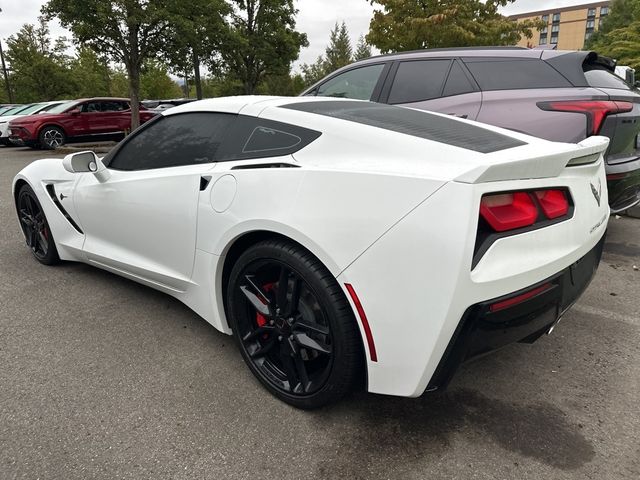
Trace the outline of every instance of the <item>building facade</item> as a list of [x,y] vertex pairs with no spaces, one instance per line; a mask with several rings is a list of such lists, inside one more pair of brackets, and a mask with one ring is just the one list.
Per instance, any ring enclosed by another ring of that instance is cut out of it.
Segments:
[[560,50],[579,50],[583,48],[586,40],[598,29],[603,19],[609,14],[611,1],[602,1],[568,7],[523,13],[509,17],[519,21],[539,19],[547,23],[541,30],[534,29],[532,38],[522,37],[517,45],[531,48],[539,46],[556,47]]

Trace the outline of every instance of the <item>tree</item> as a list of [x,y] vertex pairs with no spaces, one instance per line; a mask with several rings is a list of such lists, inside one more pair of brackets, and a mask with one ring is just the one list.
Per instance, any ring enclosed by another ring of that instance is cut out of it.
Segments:
[[244,94],[252,94],[267,75],[281,75],[289,72],[292,62],[298,58],[301,47],[308,46],[306,35],[295,30],[295,17],[297,13],[292,0],[233,0],[235,8],[231,15],[231,30],[220,53],[229,73],[242,82]]
[[354,61],[362,60],[368,58],[372,56],[371,47],[366,41],[364,35],[361,35],[358,40],[358,41],[354,55]]
[[384,53],[398,51],[442,47],[515,45],[523,35],[531,39],[533,28],[542,26],[542,22],[530,20],[519,22],[507,18],[498,13],[498,7],[507,5],[515,0],[370,0],[372,5],[378,4],[382,9],[375,9],[366,38],[368,43],[376,47]]
[[326,66],[326,61],[322,55],[317,58],[316,63],[310,64],[303,64],[301,68],[302,70],[302,75],[304,82],[304,86],[309,86],[313,84],[322,79],[326,75],[327,71]]
[[325,72],[330,73],[352,62],[352,49],[348,32],[345,22],[343,21],[340,27],[337,22],[330,33],[330,41],[325,51]]
[[611,7],[610,14],[603,21],[599,29],[586,43],[585,48],[616,59],[619,65],[626,65],[636,69],[640,68],[640,0],[615,0]]
[[230,5],[223,0],[182,0],[172,4],[170,11],[171,17],[171,29],[166,38],[166,45],[164,49],[164,55],[176,73],[183,75],[188,71],[192,71],[196,90],[197,99],[203,98],[201,75],[201,63],[212,63],[216,61],[218,51],[228,35],[228,26],[223,18],[231,12]]
[[142,72],[140,90],[141,98],[146,99],[158,99],[177,98],[181,96],[181,90],[178,84],[169,77],[167,70],[162,64],[157,61],[150,60],[145,63]]
[[48,25],[45,19],[41,17],[38,25],[25,24],[18,33],[8,38],[6,56],[11,68],[11,89],[15,91],[14,100],[20,102],[42,101],[59,99],[72,96],[73,88],[68,67],[70,60],[64,53],[67,47],[66,39],[62,36],[52,43],[50,39]]
[[81,46],[78,50],[75,58],[71,61],[70,68],[70,75],[74,90],[73,97],[109,96],[110,92],[110,71],[107,60],[98,56],[93,50],[87,47]]
[[170,16],[167,8],[168,0],[49,0],[43,7],[42,12],[50,18],[58,17],[62,25],[72,31],[77,42],[88,46],[100,54],[108,55],[112,60],[124,64],[129,78],[129,95],[131,99],[132,129],[139,127],[140,76],[144,62],[156,56],[162,49],[170,24]]

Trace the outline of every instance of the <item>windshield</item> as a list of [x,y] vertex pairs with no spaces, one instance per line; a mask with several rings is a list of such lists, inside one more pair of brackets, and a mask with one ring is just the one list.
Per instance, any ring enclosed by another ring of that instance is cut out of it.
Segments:
[[17,114],[26,109],[30,107],[33,104],[30,104],[26,105],[22,105],[14,107],[8,110],[2,114],[3,116],[8,115],[13,115]]
[[48,113],[56,114],[58,113],[62,113],[66,111],[76,105],[80,103],[81,102],[75,101],[68,101],[57,105],[52,108],[48,110]]
[[44,107],[47,105],[44,103],[39,103],[31,106],[21,111],[20,110],[20,115],[28,115],[39,111]]

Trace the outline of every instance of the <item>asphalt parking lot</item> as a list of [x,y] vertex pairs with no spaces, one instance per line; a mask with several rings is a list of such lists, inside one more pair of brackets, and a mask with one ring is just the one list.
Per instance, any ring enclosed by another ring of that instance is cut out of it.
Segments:
[[604,258],[593,284],[552,333],[532,345],[515,345],[466,365],[446,392],[411,400],[356,393],[334,408],[311,412],[298,411],[278,401],[259,386],[243,363],[230,337],[221,334],[177,301],[158,292],[88,266],[70,263],[48,268],[33,260],[20,235],[11,196],[12,176],[44,152],[0,147],[0,479],[55,479],[219,479],[306,478],[375,479],[640,479],[640,269],[640,230],[640,219],[611,217]]

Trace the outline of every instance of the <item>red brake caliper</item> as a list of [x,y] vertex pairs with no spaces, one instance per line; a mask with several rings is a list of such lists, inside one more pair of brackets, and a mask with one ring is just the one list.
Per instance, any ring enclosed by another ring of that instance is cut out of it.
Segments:
[[[259,328],[267,324],[267,319],[261,313],[257,312],[256,313],[256,322]],[[276,282],[271,282],[273,283],[268,283],[262,286],[263,290],[266,292],[268,292],[274,289],[275,283]]]

